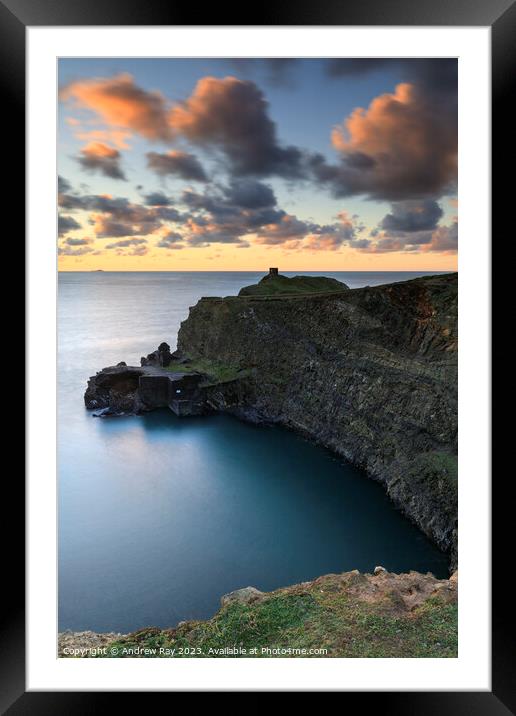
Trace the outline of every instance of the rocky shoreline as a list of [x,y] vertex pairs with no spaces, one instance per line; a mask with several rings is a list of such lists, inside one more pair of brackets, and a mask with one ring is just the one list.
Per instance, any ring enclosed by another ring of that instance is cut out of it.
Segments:
[[248,421],[280,424],[299,432],[365,470],[369,476],[381,482],[396,506],[444,551],[450,554],[451,570],[457,567],[457,274],[445,274],[386,285],[321,293],[284,295],[246,295],[223,298],[203,298],[191,309],[178,334],[178,349],[173,354],[166,343],[141,360],[141,366],[118,365],[104,369],[89,379],[84,403],[99,416],[138,413],[166,406],[179,416],[226,412]]

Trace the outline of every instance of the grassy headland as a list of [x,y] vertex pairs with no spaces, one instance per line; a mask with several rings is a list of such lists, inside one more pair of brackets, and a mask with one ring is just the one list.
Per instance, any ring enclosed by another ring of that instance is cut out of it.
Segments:
[[298,294],[321,293],[341,291],[349,289],[345,284],[335,279],[321,276],[295,276],[291,278],[284,276],[280,274],[276,275],[268,274],[256,284],[245,287],[240,290],[238,296],[265,296]]

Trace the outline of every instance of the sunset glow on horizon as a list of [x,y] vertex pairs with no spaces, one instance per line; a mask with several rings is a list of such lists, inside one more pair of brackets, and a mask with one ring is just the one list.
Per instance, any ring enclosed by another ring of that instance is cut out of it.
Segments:
[[457,269],[457,62],[453,59],[330,59],[104,59],[65,59],[59,61],[58,193],[59,205],[59,270],[64,271],[222,271],[265,271],[276,265],[283,271],[453,271]]

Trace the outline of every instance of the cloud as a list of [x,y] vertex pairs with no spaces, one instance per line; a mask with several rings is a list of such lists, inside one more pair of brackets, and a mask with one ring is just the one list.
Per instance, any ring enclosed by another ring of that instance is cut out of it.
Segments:
[[283,244],[287,240],[302,238],[316,229],[315,225],[302,221],[295,216],[284,213],[278,222],[265,225],[256,231],[258,239],[258,243],[262,244],[271,245]]
[[457,174],[457,123],[456,92],[450,92],[447,83],[452,81],[448,78],[443,79],[444,89],[438,84],[435,74],[425,67],[425,74],[420,67],[418,84],[406,83],[398,84],[394,92],[381,95],[373,99],[368,108],[356,108],[341,125],[335,126],[331,135],[332,143],[340,158],[338,164],[329,164],[322,155],[313,155],[309,161],[315,179],[328,186],[336,197],[363,195],[367,198],[392,201],[439,196],[454,190]]
[[73,217],[60,214],[58,216],[58,236],[63,236],[69,232],[78,229],[82,228],[81,226]]
[[429,199],[420,201],[414,200],[393,203],[390,211],[380,222],[377,228],[370,231],[368,244],[364,248],[367,252],[374,253],[401,252],[438,252],[453,253],[457,251],[458,228],[456,219],[448,226],[441,226],[437,224],[443,215],[443,210],[437,202]]
[[79,256],[87,254],[92,252],[93,250],[92,248],[87,246],[83,246],[75,248],[68,246],[63,246],[58,248],[58,255],[71,256]]
[[106,248],[109,249],[124,248],[133,246],[146,244],[147,240],[143,238],[133,238],[131,239],[122,240],[108,244],[107,243]]
[[233,180],[225,191],[227,203],[248,209],[257,209],[276,205],[276,198],[272,189],[270,186],[261,182],[249,179],[242,179],[237,181]]
[[168,207],[157,207],[152,210],[156,216],[160,219],[167,221],[180,222],[184,221],[185,217],[176,209],[170,206]]
[[205,247],[211,245],[211,243],[230,244],[234,244],[242,246],[248,246],[248,243],[241,238],[250,232],[243,224],[237,222],[217,223],[192,218],[187,221],[182,230],[183,239],[192,247]]
[[274,192],[270,186],[256,180],[246,178],[237,180],[231,179],[228,185],[213,185],[201,194],[190,189],[183,192],[182,201],[194,210],[203,210],[217,216],[230,216],[245,210],[249,212],[274,207],[277,202]]
[[139,237],[140,238],[134,238],[117,241],[106,245],[106,249],[115,250],[116,254],[120,256],[140,256],[148,254],[149,249],[147,245],[147,239]]
[[156,245],[156,246],[160,248],[173,249],[180,249],[184,248],[183,240],[183,236],[176,232],[171,232],[166,235],[162,237]]
[[69,211],[80,210],[92,212],[89,218],[97,238],[119,238],[157,233],[167,222],[181,222],[186,219],[176,208],[169,206],[147,206],[133,203],[122,197],[112,197],[108,195],[78,195],[70,193],[60,193],[59,198],[59,205]]
[[402,231],[398,230],[390,232],[384,230],[371,233],[372,239],[366,249],[369,253],[408,252],[416,252],[420,253],[433,252],[452,254],[458,253],[458,225],[456,219],[448,226],[437,226],[433,229]]
[[60,193],[67,192],[71,190],[71,185],[66,179],[59,175],[58,178],[58,193]]
[[92,216],[95,234],[99,238],[112,238],[151,234],[155,232],[161,227],[162,223],[157,218],[152,215],[148,217],[144,214],[138,219],[135,217],[131,218],[133,211],[129,211],[127,217],[118,220],[114,219],[112,214],[97,214]]
[[239,226],[242,233],[247,233],[250,229],[278,220],[285,213],[276,208],[276,198],[273,191],[269,186],[255,180],[246,179],[237,181],[232,180],[229,185],[212,187],[202,193],[189,190],[182,193],[182,200],[190,209],[198,224],[207,223]]
[[[215,243],[231,243],[238,247],[245,247],[254,244],[269,246],[280,246],[285,249],[338,250],[346,244],[353,247],[365,247],[370,241],[359,236],[365,227],[358,221],[358,217],[341,211],[334,223],[325,225],[303,220],[278,208],[276,198],[271,187],[256,180],[248,179],[237,181],[233,179],[227,186],[210,187],[201,194],[190,189],[183,193],[182,200],[190,209],[190,215],[180,230],[183,240],[190,246],[205,247]],[[158,246],[168,248],[168,244],[159,242]]]
[[390,72],[398,78],[398,82],[405,82],[414,83],[424,88],[426,92],[450,95],[450,101],[456,99],[458,73],[458,63],[456,58],[335,58],[327,61],[325,66],[327,75],[335,79],[342,78],[361,78],[366,75],[376,72],[385,71]]
[[[368,253],[407,252],[435,252],[454,253],[457,249],[457,225],[455,221],[449,226],[438,226],[444,212],[434,199],[392,202],[391,208],[375,229],[366,234],[366,228],[357,215],[342,211],[328,225],[302,219],[279,208],[272,187],[254,179],[246,178],[239,181],[232,179],[225,185],[211,185],[201,193],[190,189],[182,193],[181,202],[187,207],[186,211],[178,211],[164,194],[157,192],[146,195],[145,199],[150,206],[132,203],[127,198],[95,195],[60,194],[60,204],[71,210],[91,211],[90,220],[97,238],[119,239],[108,244],[106,248],[122,255],[143,255],[149,252],[148,241],[143,236],[156,235],[154,247],[167,250],[179,250],[187,247],[201,248],[216,244],[230,244],[240,249],[253,245],[277,246],[290,251],[339,251],[346,248]],[[91,240],[70,240],[69,247],[86,247]],[[73,216],[63,218],[74,221]],[[170,221],[176,228],[167,226]]]
[[281,87],[291,87],[293,83],[291,71],[299,61],[297,58],[265,58],[263,61],[267,70],[267,80],[272,86]]
[[92,130],[83,130],[75,132],[75,137],[83,141],[98,141],[112,144],[119,149],[129,149],[130,147],[127,141],[131,136],[131,132],[126,130],[106,129],[94,129]]
[[207,246],[213,243],[230,243],[240,246],[249,245],[243,238],[265,224],[281,220],[285,212],[276,208],[276,198],[272,189],[267,185],[252,179],[244,179],[237,181],[233,180],[226,186],[213,186],[201,193],[190,190],[183,192],[182,200],[189,208],[181,230],[186,241],[192,246]]
[[143,196],[145,204],[152,206],[168,206],[171,204],[171,200],[164,194],[160,192],[152,192]]
[[268,104],[262,92],[253,82],[240,80],[234,77],[219,79],[212,77],[203,77],[197,84],[192,95],[185,101],[172,107],[169,119],[173,130],[187,138],[192,143],[200,146],[215,148],[223,152],[230,164],[231,171],[237,176],[254,175],[258,176],[275,175],[291,178],[302,175],[302,152],[295,147],[282,147],[278,142],[275,125],[268,115]]
[[186,180],[191,180],[204,182],[207,181],[207,177],[201,164],[197,158],[192,154],[178,150],[174,150],[164,154],[153,152],[147,153],[147,166],[161,176],[176,175]]
[[95,241],[91,238],[79,238],[69,237],[63,242],[70,246],[85,246],[90,245]]
[[126,255],[135,256],[139,256],[146,255],[149,251],[148,247],[146,246],[140,246],[136,247],[126,254]]
[[291,248],[306,250],[311,252],[324,251],[337,251],[341,249],[345,246],[352,248],[365,249],[371,244],[368,239],[345,240],[338,232],[326,234],[316,234],[308,235],[302,242],[298,242],[297,245],[291,245]]
[[115,179],[127,180],[120,166],[121,155],[119,151],[100,142],[93,142],[82,148],[77,159],[82,168],[91,171],[98,171],[108,177]]
[[424,251],[456,253],[458,249],[458,225],[457,221],[453,221],[451,225],[447,226],[440,226],[433,232],[431,241],[427,245],[423,247]]
[[[92,111],[108,125],[108,129],[81,130],[76,136],[101,142],[110,142],[120,149],[127,147],[126,140],[131,132],[136,132],[150,140],[170,142],[177,136],[183,136],[192,143],[205,148],[219,150],[228,160],[231,171],[238,176],[254,175],[259,176],[277,175],[287,178],[301,177],[304,172],[304,153],[295,146],[282,146],[277,139],[276,128],[268,113],[268,104],[262,92],[254,82],[230,77],[223,78],[205,77],[199,80],[191,96],[184,101],[170,105],[162,94],[156,91],[148,91],[136,85],[132,76],[125,73],[109,78],[97,78],[78,80],[63,87],[60,92],[61,100]],[[178,151],[167,154],[149,153],[149,167],[161,174],[177,173],[184,178],[206,181],[205,172],[196,158],[183,152]],[[289,58],[272,58],[263,61],[275,83],[285,82],[287,68],[294,64]]]
[[279,222],[264,227],[257,232],[257,243],[267,245],[280,245],[289,250],[330,251],[336,251],[341,249],[345,246],[352,248],[365,248],[369,246],[370,240],[358,237],[365,227],[358,221],[358,217],[342,210],[337,217],[338,221],[331,224],[323,225],[312,222],[305,222],[294,216],[285,214]]
[[425,230],[435,229],[439,221],[443,215],[443,210],[436,201],[431,199],[422,201],[409,200],[392,204],[391,213],[387,214],[380,223],[380,227],[385,230],[391,232],[397,231],[404,232],[413,232]]
[[394,69],[399,66],[399,60],[395,59],[379,58],[333,58],[326,61],[326,74],[330,77],[336,78],[343,77],[359,77],[377,71],[384,69]]
[[169,141],[173,134],[167,118],[168,109],[166,101],[161,92],[145,90],[135,84],[131,74],[123,73],[110,78],[98,78],[79,80],[70,83],[60,90],[60,99],[66,102],[74,102],[76,106],[94,111],[107,124],[115,127],[129,129],[151,140]]
[[291,70],[300,62],[297,58],[230,58],[225,62],[241,75],[254,78],[259,70],[263,71],[265,81],[269,84],[275,87],[293,87],[293,82]]

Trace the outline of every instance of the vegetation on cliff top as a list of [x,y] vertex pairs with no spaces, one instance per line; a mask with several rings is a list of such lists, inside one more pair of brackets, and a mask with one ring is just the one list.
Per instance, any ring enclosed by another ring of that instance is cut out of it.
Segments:
[[[381,573],[377,576],[360,574],[356,571],[337,575],[327,575],[313,581],[258,595],[253,601],[229,600],[211,620],[182,623],[174,629],[147,628],[113,641],[102,656],[113,657],[139,656],[173,658],[198,657],[308,657],[425,657],[440,658],[457,656],[457,586],[455,578],[437,581],[433,576],[414,573],[400,575]],[[238,649],[238,654],[223,652],[228,649]]]
[[163,369],[170,372],[197,373],[205,374],[206,378],[202,384],[205,386],[213,384],[223,383],[245,377],[249,374],[249,370],[243,369],[237,366],[202,358],[192,358],[186,357],[179,363],[175,360]]
[[347,285],[333,278],[318,276],[297,276],[290,278],[282,275],[268,274],[256,284],[245,287],[240,290],[238,296],[262,296],[332,292],[348,290]]

